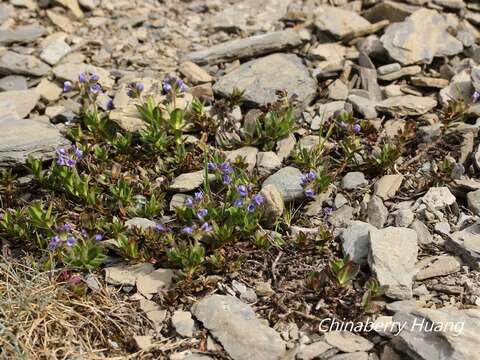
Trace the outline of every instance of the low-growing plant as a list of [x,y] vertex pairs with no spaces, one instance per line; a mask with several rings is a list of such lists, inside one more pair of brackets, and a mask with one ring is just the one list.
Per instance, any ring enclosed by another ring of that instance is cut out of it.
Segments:
[[338,286],[342,287],[346,286],[352,282],[358,274],[359,270],[359,265],[354,263],[350,259],[348,255],[344,258],[330,261],[327,268],[327,272],[332,282]]
[[387,143],[379,149],[374,151],[370,159],[370,163],[380,171],[385,172],[393,168],[397,160],[400,156],[400,152],[397,147],[397,146],[391,143]]
[[368,312],[372,310],[372,305],[371,301],[382,294],[382,290],[380,285],[378,281],[374,278],[369,278],[365,285],[366,290],[362,297],[362,307],[365,312]]

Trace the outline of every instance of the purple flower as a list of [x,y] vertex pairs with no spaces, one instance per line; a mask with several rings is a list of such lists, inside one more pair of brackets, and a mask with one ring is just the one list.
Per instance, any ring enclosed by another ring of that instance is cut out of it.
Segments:
[[66,245],[70,247],[72,247],[76,242],[76,238],[73,236],[68,236],[66,241]]
[[56,149],[57,154],[62,155],[66,154],[65,153],[65,149],[61,147],[60,147]]
[[99,81],[100,79],[99,75],[95,74],[93,74],[90,76],[90,80],[91,82],[95,82],[95,83]]
[[58,236],[53,236],[51,240],[48,245],[48,249],[51,250],[55,250],[60,242],[60,237]]
[[185,205],[186,207],[191,209],[192,208],[193,208],[194,203],[192,197],[188,197],[185,201]]
[[197,217],[201,220],[208,214],[208,210],[203,208],[197,211]]
[[185,84],[182,80],[177,78],[175,82],[176,82],[176,86],[179,90],[181,92],[186,92],[187,88]]
[[230,164],[229,162],[223,162],[219,167],[223,174],[229,175],[229,174],[233,173],[233,169]]
[[355,134],[356,134],[360,133],[361,129],[361,128],[360,124],[354,124],[352,129]]
[[213,230],[211,226],[206,222],[204,223],[203,223],[200,229],[202,229],[200,230],[207,233],[212,231]]
[[306,177],[309,182],[315,181],[317,177],[317,175],[315,171],[311,170],[307,173]]
[[83,151],[79,149],[76,145],[72,145],[72,150],[77,158],[81,158],[83,155]]
[[58,227],[58,230],[63,232],[67,232],[71,231],[72,227],[70,224],[66,223]]
[[248,190],[246,186],[244,185],[238,185],[237,187],[237,191],[240,196],[242,197],[246,197],[248,194]]
[[65,81],[63,85],[63,92],[70,92],[73,88],[73,86],[71,82],[69,81]]
[[240,198],[240,199],[235,200],[234,202],[234,206],[238,208],[242,207],[243,205],[243,199]]
[[94,240],[97,241],[101,241],[103,238],[104,237],[100,234],[95,234],[94,236]]
[[253,213],[256,209],[256,207],[254,203],[251,203],[247,206],[247,210],[249,213]]
[[154,231],[157,232],[161,232],[165,231],[165,226],[162,224],[156,224],[154,227]]
[[114,102],[112,98],[110,98],[107,103],[107,110],[111,110],[114,109]]
[[135,88],[139,93],[143,91],[144,90],[144,86],[143,83],[139,82],[138,81],[135,85]]
[[314,190],[310,188],[309,188],[304,191],[305,196],[309,198],[314,198],[315,194]]
[[199,202],[203,200],[204,196],[203,192],[199,191],[200,192],[195,192],[194,196],[195,202]]
[[65,158],[63,156],[59,156],[59,158],[57,160],[57,165],[61,166],[65,166],[66,164]]
[[182,232],[189,235],[193,233],[193,228],[191,227],[184,227],[182,230]]
[[226,174],[223,177],[223,184],[228,185],[232,182],[232,180],[230,176]]
[[101,86],[97,83],[93,85],[90,88],[90,92],[93,94],[98,94],[100,92],[101,88]]
[[252,197],[252,201],[255,205],[260,206],[264,201],[264,197],[260,194],[258,193]]
[[334,210],[330,207],[326,207],[325,209],[324,207],[324,213],[327,217],[328,216],[332,215],[333,211]]
[[302,175],[301,178],[301,186],[306,186],[304,185],[308,184],[309,181],[306,175]]
[[480,93],[479,91],[475,91],[472,96],[472,102],[477,102],[480,98]]
[[214,172],[216,170],[216,166],[213,162],[209,161],[207,165],[208,171],[210,172]]
[[169,83],[165,83],[165,81],[162,86],[165,93],[167,93],[171,92],[172,88],[170,84]]
[[88,76],[85,72],[81,72],[83,73],[80,73],[78,77],[78,81],[83,84],[84,82],[85,84],[88,80]]
[[66,165],[69,167],[74,167],[76,162],[76,161],[72,159],[68,159],[66,162]]

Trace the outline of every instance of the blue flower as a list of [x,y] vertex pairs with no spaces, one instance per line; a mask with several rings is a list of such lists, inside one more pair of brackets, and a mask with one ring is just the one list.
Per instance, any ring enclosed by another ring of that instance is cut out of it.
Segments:
[[327,217],[328,216],[332,215],[333,211],[334,210],[330,207],[326,207],[325,209],[324,207],[324,213]]
[[88,80],[88,76],[85,72],[81,72],[83,73],[80,73],[78,77],[78,81],[83,84],[84,82],[85,84]]
[[232,180],[230,176],[226,174],[223,177],[223,184],[228,185],[232,182]]
[[203,192],[199,191],[200,192],[195,192],[194,196],[195,202],[199,202],[203,200],[204,196]]
[[72,247],[76,242],[76,238],[73,236],[68,236],[66,241],[66,245],[70,247]]
[[60,238],[59,236],[55,236],[51,238],[51,240],[48,245],[48,249],[51,250],[55,250],[60,242]]
[[185,206],[188,208],[193,208],[194,203],[192,197],[188,197],[185,201]]
[[107,110],[111,110],[114,109],[114,102],[112,98],[110,98],[107,103]]
[[479,91],[475,91],[472,96],[472,102],[477,102],[480,98],[480,93]]
[[360,133],[361,129],[361,128],[360,124],[354,124],[352,128],[353,132],[356,134]]
[[83,155],[83,151],[79,149],[76,145],[72,145],[72,150],[77,158],[81,158]]
[[246,197],[248,194],[248,190],[246,186],[244,185],[238,185],[237,187],[237,191],[240,196],[242,197]]
[[58,227],[58,230],[63,232],[67,232],[71,231],[72,227],[70,224],[66,223]]
[[95,74],[92,74],[90,77],[90,81],[93,82],[98,82],[100,79],[99,75]]
[[311,170],[307,173],[306,177],[309,182],[315,181],[317,177],[317,175],[315,171]]
[[103,238],[104,237],[100,234],[95,234],[94,236],[94,240],[97,241],[101,241]]
[[234,206],[238,208],[243,206],[244,202],[243,204],[243,199],[238,199],[234,201]]
[[306,175],[302,175],[301,178],[301,186],[304,186],[309,183],[309,181]]
[[154,227],[154,231],[157,232],[161,232],[165,231],[165,226],[162,224],[156,224]]
[[305,196],[309,198],[313,198],[315,197],[315,193],[313,189],[309,188],[304,191]]
[[73,88],[73,86],[71,82],[69,81],[65,81],[63,85],[63,92],[70,92]]
[[197,211],[197,217],[201,220],[208,214],[208,210],[203,208]]
[[212,231],[213,230],[211,226],[206,222],[204,223],[203,223],[200,229],[202,230],[200,231],[206,232],[207,232],[207,233]]
[[250,203],[247,207],[247,210],[250,214],[251,213],[255,212],[256,208],[256,207],[254,203]]
[[70,167],[74,167],[76,163],[76,161],[72,159],[68,159],[67,161],[66,159],[66,166]]
[[229,162],[223,162],[219,167],[223,174],[229,175],[229,174],[233,173],[233,169],[230,164]]
[[90,88],[90,92],[93,94],[98,94],[100,92],[101,88],[101,86],[97,83],[93,85]]
[[183,233],[188,234],[189,234],[189,235],[193,233],[193,228],[191,227],[184,227],[182,230]]
[[255,205],[260,206],[264,201],[264,197],[260,194],[258,193],[252,197],[252,201]]
[[216,170],[216,166],[213,162],[209,161],[207,165],[207,168],[209,172],[214,172]]

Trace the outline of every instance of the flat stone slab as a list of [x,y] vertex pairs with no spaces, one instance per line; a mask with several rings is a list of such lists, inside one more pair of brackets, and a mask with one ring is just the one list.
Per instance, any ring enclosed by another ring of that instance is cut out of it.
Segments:
[[26,43],[34,41],[46,33],[46,29],[40,26],[36,25],[25,25],[23,26],[19,26],[13,29],[0,29],[0,45],[7,45],[15,42]]
[[277,91],[281,91],[286,90],[289,95],[296,94],[301,107],[305,107],[314,99],[317,89],[317,81],[310,75],[309,71],[298,56],[293,54],[273,54],[262,58],[250,61],[242,65],[237,69],[220,78],[213,87],[214,91],[222,96],[230,96],[233,92],[235,88],[244,91],[244,97],[247,102],[257,105],[263,105],[274,102],[278,100]]
[[52,159],[55,155],[55,149],[60,146],[65,146],[70,142],[62,136],[57,128],[45,123],[28,119],[21,119],[14,113],[0,113],[0,167],[15,167],[24,164],[29,155],[45,160]]
[[262,186],[264,188],[268,185],[272,185],[276,187],[282,196],[284,201],[287,202],[302,198],[304,196],[303,192],[303,188],[301,185],[301,179],[302,173],[296,168],[289,166],[279,170],[267,178],[264,182]]
[[7,74],[5,75],[15,74],[33,76],[43,76],[50,70],[50,66],[45,63],[34,56],[30,55],[19,54],[12,51],[8,51],[4,52],[0,51],[0,74]]
[[215,295],[204,297],[191,308],[194,315],[212,335],[216,339],[221,343],[228,354],[235,360],[280,360],[284,354],[286,349],[285,343],[277,332],[259,320],[250,306],[231,296]]
[[397,96],[388,98],[380,102],[376,105],[376,109],[378,112],[391,114],[393,116],[397,115],[410,116],[416,116],[423,115],[437,106],[437,101],[432,98],[428,97],[424,97],[411,95],[405,95],[403,96]]
[[404,65],[419,63],[430,64],[434,57],[447,56],[455,55],[463,51],[463,44],[448,32],[449,23],[445,17],[434,10],[422,9],[415,12],[407,18],[402,23],[394,23],[389,25],[381,39],[382,43],[390,56],[395,60]]
[[356,13],[351,11],[336,7],[326,6],[322,6],[315,12],[315,25],[319,30],[327,32],[337,38],[341,38],[350,33],[367,27],[371,25],[371,23]]
[[12,106],[17,115],[21,118],[27,117],[31,111],[37,104],[40,98],[40,96],[36,91],[32,90],[17,90],[13,91],[0,92],[0,115],[3,110],[2,107],[5,106]]
[[251,58],[265,55],[271,53],[295,47],[302,44],[302,40],[299,34],[293,29],[285,30],[238,39],[229,41],[212,46],[207,49],[194,52],[187,54],[182,61],[191,61],[197,64],[214,64],[231,61],[239,59]]

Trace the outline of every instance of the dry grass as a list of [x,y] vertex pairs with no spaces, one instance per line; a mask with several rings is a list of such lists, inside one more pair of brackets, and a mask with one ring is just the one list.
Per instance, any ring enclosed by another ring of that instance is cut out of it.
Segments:
[[29,265],[27,259],[20,261],[10,261],[0,256],[0,359],[123,359],[137,356],[129,352],[132,335],[141,335],[149,326],[143,316],[139,314],[133,305],[122,300],[118,293],[105,287],[97,292],[90,291],[79,294],[73,291],[71,285],[57,281],[58,276],[49,272],[42,272]]

